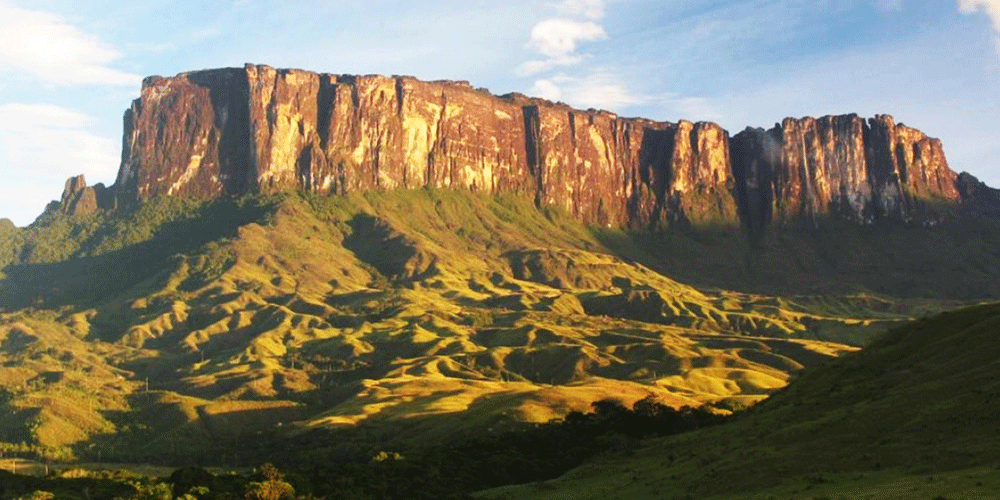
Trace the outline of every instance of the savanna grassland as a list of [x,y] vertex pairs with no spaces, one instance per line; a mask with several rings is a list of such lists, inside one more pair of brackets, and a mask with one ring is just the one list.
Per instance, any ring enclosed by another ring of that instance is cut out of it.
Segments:
[[866,348],[806,372],[801,378],[728,424],[648,442],[644,448],[610,456],[581,467],[558,480],[486,493],[481,498],[620,498],[833,499],[994,498],[1000,495],[1000,464],[995,453],[1000,435],[1000,382],[996,337],[1000,329],[1000,305],[990,304],[956,310],[897,327]]
[[[988,307],[910,322],[995,295],[998,259],[996,225],[987,219],[969,227],[848,228],[832,233],[785,229],[756,242],[743,241],[738,232],[708,229],[661,233],[590,228],[517,197],[492,197],[448,190],[402,190],[348,196],[286,194],[201,203],[165,197],[122,211],[72,217],[51,209],[28,228],[0,227],[0,445],[6,455],[51,462],[113,461],[176,466],[196,464],[237,469],[275,460],[282,468],[329,464],[331,457],[366,457],[361,466],[382,470],[386,482],[426,472],[422,465],[402,473],[404,463],[436,463],[437,471],[451,470],[448,456],[489,457],[503,447],[511,461],[530,461],[517,433],[539,443],[576,443],[581,447],[572,460],[545,457],[546,476],[515,473],[481,482],[488,466],[460,481],[442,476],[438,484],[461,483],[463,491],[551,478],[595,455],[607,456],[565,478],[505,492],[526,498],[586,498],[582,491],[602,491],[580,479],[596,466],[616,496],[694,494],[694,499],[739,488],[782,488],[782,478],[867,474],[887,480],[916,471],[915,458],[930,453],[933,438],[968,452],[949,451],[946,471],[981,466],[985,449],[974,439],[989,426],[987,405],[965,435],[957,425],[937,428],[966,406],[957,385],[909,376],[966,381],[971,362],[986,359],[962,325],[969,314],[991,318]],[[924,337],[917,352],[934,357],[949,353],[953,372],[939,375],[930,359],[909,359],[911,336]],[[685,424],[650,428],[639,435],[624,431],[640,420],[661,423],[677,414]],[[389,491],[357,487],[357,498],[390,498]],[[868,439],[895,439],[910,444],[867,448]],[[856,413],[865,422],[884,422],[870,431],[854,425]],[[960,345],[983,359],[960,361]],[[722,417],[779,394],[738,417]],[[937,341],[934,331],[954,331],[952,342]],[[344,477],[369,477],[370,470],[336,472]],[[925,373],[888,366],[929,366]],[[428,478],[407,484],[428,491]],[[818,469],[807,468],[817,454],[824,456]],[[643,438],[702,429],[644,442]],[[839,447],[846,434],[860,441]]]

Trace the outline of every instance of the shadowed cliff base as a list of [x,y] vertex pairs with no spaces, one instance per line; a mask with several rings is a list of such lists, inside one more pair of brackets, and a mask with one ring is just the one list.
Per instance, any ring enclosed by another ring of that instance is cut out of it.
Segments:
[[971,300],[1000,297],[1000,286],[997,282],[997,267],[1000,263],[1000,218],[955,213],[932,227],[899,221],[883,221],[869,225],[859,225],[831,218],[818,219],[818,227],[773,228],[757,235],[725,227],[703,226],[694,231],[673,230],[653,232],[604,229],[594,229],[595,236],[602,244],[616,253],[686,283],[703,287],[777,295],[786,294],[844,294],[871,293],[897,297],[945,298]]

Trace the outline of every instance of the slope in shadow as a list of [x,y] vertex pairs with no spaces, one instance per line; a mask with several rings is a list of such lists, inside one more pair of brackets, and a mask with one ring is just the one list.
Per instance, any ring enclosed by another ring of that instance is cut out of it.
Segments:
[[[273,207],[265,200],[256,200],[252,203],[243,203],[237,200],[224,200],[205,204],[187,212],[167,203],[149,208],[145,214],[141,206],[125,216],[106,221],[96,231],[77,242],[77,249],[70,258],[55,262],[14,262],[2,271],[7,278],[0,280],[0,309],[14,310],[34,305],[55,308],[70,305],[96,304],[127,291],[143,281],[157,275],[172,265],[170,257],[176,254],[193,252],[208,242],[234,237],[239,227],[262,218]],[[146,230],[153,234],[138,241],[128,241]],[[159,214],[157,210],[167,212],[178,210],[173,213]],[[161,222],[157,218],[175,219]]]
[[372,266],[385,277],[397,280],[411,280],[418,281],[438,275],[437,258],[419,248],[416,242],[392,228],[386,221],[367,214],[357,214],[348,223],[351,228],[351,234],[344,238],[343,245],[356,255],[358,259]]

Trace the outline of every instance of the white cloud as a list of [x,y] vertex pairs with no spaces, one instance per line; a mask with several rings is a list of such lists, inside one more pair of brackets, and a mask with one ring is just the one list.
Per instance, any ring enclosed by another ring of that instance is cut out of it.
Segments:
[[1000,25],[1000,0],[959,0],[959,7],[962,13],[973,13],[981,10],[987,12],[996,24]]
[[633,95],[620,84],[592,78],[586,78],[576,82],[569,90],[569,98],[574,104],[583,107],[614,110],[643,103],[646,99]]
[[120,141],[96,135],[88,130],[94,123],[89,116],[74,110],[50,104],[7,103],[0,106],[0,174],[6,195],[0,200],[0,217],[9,217],[19,225],[25,225],[39,215],[47,202],[59,196],[62,192],[41,192],[41,186],[60,186],[70,176],[84,174],[90,183],[112,178],[120,160],[119,152]]
[[607,35],[602,26],[592,22],[581,22],[565,19],[549,19],[540,22],[533,27],[529,44],[531,48],[550,58],[556,59],[572,55],[580,42],[594,41],[606,39]]
[[51,104],[39,104],[5,103],[0,106],[0,114],[6,118],[0,122],[0,131],[11,132],[42,127],[58,129],[71,129],[83,127],[91,122],[90,118],[77,111]]
[[562,91],[560,87],[550,80],[542,79],[535,82],[530,93],[534,96],[553,101],[559,101],[562,97]]
[[92,36],[82,32],[53,14],[14,7],[0,3],[0,32],[4,33],[4,41],[0,46],[0,68],[10,68],[26,72],[44,83],[56,86],[92,84],[123,85],[137,85],[142,77],[111,68],[109,64],[120,58],[120,54]]
[[971,14],[979,12],[985,12],[991,18],[996,36],[997,51],[1000,52],[1000,0],[960,0],[958,2],[960,11],[965,14]]
[[607,35],[602,26],[592,22],[582,22],[565,19],[549,19],[537,23],[533,28],[528,46],[546,57],[545,59],[528,61],[522,64],[517,68],[516,73],[521,76],[531,75],[547,71],[559,66],[570,66],[580,63],[584,58],[576,52],[579,43],[606,39]]
[[556,7],[562,12],[573,15],[580,15],[592,19],[600,19],[604,14],[604,0],[565,0]]

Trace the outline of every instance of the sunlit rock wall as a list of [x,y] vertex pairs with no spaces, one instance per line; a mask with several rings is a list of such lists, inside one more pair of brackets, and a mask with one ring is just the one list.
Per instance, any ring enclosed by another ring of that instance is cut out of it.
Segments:
[[786,119],[771,130],[749,129],[733,137],[715,123],[674,123],[619,117],[606,111],[581,110],[516,94],[498,97],[459,81],[424,82],[410,77],[344,76],[250,65],[244,68],[197,71],[170,78],[152,77],[145,79],[141,95],[126,113],[121,167],[114,190],[120,204],[156,196],[177,195],[210,198],[253,192],[296,190],[333,193],[422,187],[455,188],[487,193],[516,193],[533,198],[540,206],[555,206],[589,224],[643,228],[722,226],[742,225],[756,233],[771,225],[817,225],[830,216],[865,223],[883,218],[911,219],[933,216],[935,203],[959,201],[955,173],[948,168],[940,142],[882,115],[867,121],[855,115]]

